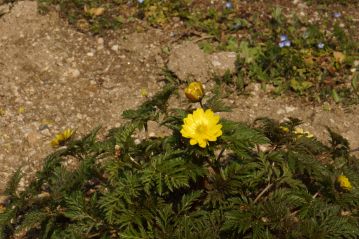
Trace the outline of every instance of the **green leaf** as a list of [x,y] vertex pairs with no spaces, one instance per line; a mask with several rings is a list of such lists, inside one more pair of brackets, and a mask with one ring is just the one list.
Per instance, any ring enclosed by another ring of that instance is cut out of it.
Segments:
[[256,61],[257,57],[261,55],[262,52],[260,47],[249,47],[249,43],[245,41],[243,41],[240,43],[239,50],[239,56],[244,59],[246,64],[250,64]]
[[144,124],[149,120],[156,120],[158,117],[158,112],[161,111],[165,111],[167,102],[169,98],[176,89],[177,87],[171,84],[168,84],[163,90],[159,92],[155,95],[149,100],[140,105],[137,110],[128,110],[124,111],[122,115],[124,118],[133,120],[141,123]]
[[181,214],[186,213],[191,209],[193,204],[201,197],[202,193],[202,191],[195,191],[188,194],[183,195],[181,201],[180,206],[178,210],[177,214]]
[[313,83],[308,81],[304,81],[300,82],[294,79],[293,78],[290,82],[290,87],[295,91],[301,93],[306,90],[312,87],[313,85]]
[[333,89],[332,92],[332,96],[335,102],[337,103],[341,102],[342,99],[340,97],[335,89]]
[[30,230],[34,228],[39,226],[43,222],[50,216],[48,213],[39,210],[35,210],[26,213],[19,227],[17,227],[16,231],[17,233],[22,231],[25,230]]
[[12,176],[7,184],[6,188],[4,192],[7,195],[15,196],[16,190],[20,181],[22,177],[22,175],[21,168],[18,168]]
[[222,128],[223,134],[221,138],[232,147],[233,150],[241,157],[248,157],[253,147],[257,144],[265,144],[271,141],[266,137],[261,132],[256,129],[251,128],[243,124],[242,124],[227,120],[222,120]]
[[358,85],[359,77],[359,73],[356,72],[353,77],[352,80],[351,84],[353,89],[357,92],[359,90]]

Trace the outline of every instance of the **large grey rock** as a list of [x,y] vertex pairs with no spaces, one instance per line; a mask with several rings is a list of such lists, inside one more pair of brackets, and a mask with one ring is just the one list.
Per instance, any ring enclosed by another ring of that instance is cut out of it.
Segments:
[[183,81],[200,81],[204,84],[210,77],[210,66],[208,61],[207,56],[198,46],[198,45],[191,42],[186,42],[183,44],[181,44],[174,47],[169,57],[168,68],[170,71],[174,72],[179,79]]
[[185,42],[185,43],[175,46],[171,52],[167,66],[169,70],[173,72],[181,81],[199,81],[204,83],[211,79],[214,75],[219,76],[223,76],[228,69],[231,73],[235,72],[236,68],[235,64],[236,60],[236,52],[219,52],[211,54],[212,55],[207,54],[200,49],[197,44],[190,42]]
[[208,56],[210,62],[212,66],[213,73],[216,75],[221,76],[225,74],[228,70],[230,73],[234,73],[236,69],[236,64],[235,66],[236,61],[236,57],[237,57],[235,52],[218,52],[212,54]]

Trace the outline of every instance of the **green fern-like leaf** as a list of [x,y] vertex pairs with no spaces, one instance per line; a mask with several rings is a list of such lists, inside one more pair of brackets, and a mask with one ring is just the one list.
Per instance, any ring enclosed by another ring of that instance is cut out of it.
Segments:
[[22,177],[22,173],[20,168],[18,169],[17,169],[8,182],[4,192],[5,194],[6,195],[15,196],[18,185]]
[[260,131],[251,128],[243,124],[237,123],[227,120],[222,120],[223,129],[222,127],[223,134],[222,138],[226,143],[230,145],[231,148],[238,156],[243,158],[250,157],[251,151],[255,145],[260,144],[265,144],[270,142],[268,138],[263,135]]
[[19,226],[19,227],[16,228],[16,233],[20,232],[24,230],[29,230],[39,226],[47,219],[48,219],[49,215],[48,213],[38,210],[32,210],[34,211],[27,212],[24,217],[24,218]]
[[154,96],[149,100],[144,103],[140,106],[139,106],[137,110],[127,110],[123,112],[123,117],[127,119],[130,119],[134,121],[139,123],[144,124],[149,120],[156,120],[158,117],[158,112],[161,111],[165,111],[167,102],[169,98],[175,90],[176,86],[172,85],[168,85],[161,91]]
[[167,159],[162,155],[152,159],[149,167],[145,169],[142,178],[147,193],[151,193],[149,191],[155,187],[157,192],[162,195],[167,187],[171,191],[178,188],[183,187],[189,187],[189,180],[190,176],[187,171],[186,164],[185,160],[181,159],[182,158]]
[[195,191],[191,193],[183,195],[181,201],[179,208],[177,210],[177,214],[181,214],[186,213],[190,210],[195,202],[201,197],[202,193],[202,191]]
[[217,86],[214,90],[214,95],[206,102],[205,107],[211,109],[215,112],[230,112],[231,110],[231,108],[225,105],[223,101],[221,100],[222,96],[220,86]]

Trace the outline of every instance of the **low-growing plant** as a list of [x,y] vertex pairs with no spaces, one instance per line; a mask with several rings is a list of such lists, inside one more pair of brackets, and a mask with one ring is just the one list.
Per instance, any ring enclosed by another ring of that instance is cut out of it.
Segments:
[[[248,11],[239,3],[225,1],[212,4],[186,0],[163,1],[153,0],[108,1],[100,0],[39,0],[41,10],[53,5],[59,5],[61,14],[80,30],[97,34],[107,29],[112,29],[126,24],[135,29],[130,23],[136,24],[134,19],[138,18],[148,22],[151,26],[168,28],[174,21],[182,23],[184,32],[179,39],[183,36],[193,36],[193,34],[200,36],[199,45],[205,52],[210,53],[217,51],[233,51],[239,54],[238,73],[234,78],[243,82],[254,81],[274,86],[273,93],[278,95],[287,92],[292,92],[307,97],[308,100],[321,102],[330,100],[347,104],[357,103],[359,100],[350,83],[351,71],[355,66],[354,62],[358,59],[359,46],[352,36],[357,31],[348,26],[353,25],[354,21],[340,12],[332,12],[330,6],[316,6],[315,10],[321,15],[320,19],[313,21],[293,13],[287,13],[282,8],[271,6],[260,11]],[[324,2],[331,3],[331,0],[313,1],[320,4]],[[243,87],[239,87],[239,93],[243,92]],[[257,9],[257,5],[252,2],[254,9]],[[283,36],[287,36],[284,41],[280,40]]]
[[[267,118],[259,118],[250,124],[232,121],[220,117],[205,97],[200,83],[190,84],[186,94],[192,102],[186,110],[170,108],[168,100],[178,87],[170,84],[138,108],[122,113],[129,121],[120,127],[111,129],[104,140],[97,137],[99,127],[83,138],[68,137],[61,147],[45,159],[43,168],[37,173],[36,177],[24,191],[17,190],[21,175],[20,170],[14,175],[5,192],[8,197],[5,207],[0,214],[0,238],[72,238],[244,238],[357,238],[359,234],[358,206],[359,198],[358,158],[351,156],[348,141],[328,128],[331,138],[328,145],[319,142],[312,134],[299,128],[300,120],[292,119],[281,123]],[[135,134],[147,128],[149,119],[168,129],[168,133],[161,137],[147,137],[141,141],[135,140]],[[199,101],[203,108],[193,108]]]
[[341,4],[345,5],[350,4],[355,4],[358,2],[355,0],[305,0],[308,2],[312,4]]

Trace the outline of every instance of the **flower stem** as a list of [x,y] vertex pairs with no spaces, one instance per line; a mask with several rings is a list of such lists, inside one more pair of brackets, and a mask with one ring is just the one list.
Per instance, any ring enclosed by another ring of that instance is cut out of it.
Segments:
[[226,148],[223,147],[221,151],[220,152],[217,157],[217,161],[219,161],[223,154]]
[[267,185],[263,190],[255,199],[253,203],[254,203],[254,204],[258,202],[261,197],[269,190],[271,189],[271,187],[275,184],[271,183]]

